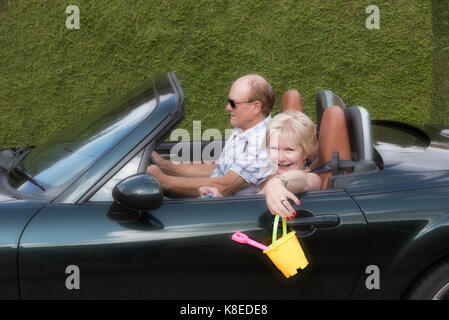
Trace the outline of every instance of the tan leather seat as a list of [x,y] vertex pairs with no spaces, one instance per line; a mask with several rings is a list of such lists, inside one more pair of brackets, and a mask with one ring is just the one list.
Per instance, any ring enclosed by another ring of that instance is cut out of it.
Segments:
[[322,116],[324,112],[328,107],[333,106],[339,106],[343,109],[347,108],[346,107],[342,99],[331,91],[329,90],[324,89],[319,91],[316,95],[316,105],[317,133],[319,133]]
[[[321,121],[321,127],[319,135],[318,150],[318,161],[312,165],[312,169],[319,167],[331,161],[333,152],[338,151],[339,160],[351,160],[351,147],[344,111],[340,106],[330,106],[323,113]],[[329,171],[319,173],[322,179],[322,184],[321,189],[326,189],[327,187],[328,180],[332,172]],[[345,174],[353,171],[350,169],[345,169]]]
[[292,89],[285,92],[282,98],[280,106],[280,112],[284,112],[284,111],[293,109],[298,111],[303,112],[303,107],[300,93],[296,90]]

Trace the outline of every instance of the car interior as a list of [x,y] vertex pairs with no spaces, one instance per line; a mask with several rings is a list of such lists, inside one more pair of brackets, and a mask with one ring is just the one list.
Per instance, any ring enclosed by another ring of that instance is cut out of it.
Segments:
[[312,167],[317,173],[319,172],[322,178],[322,189],[342,188],[344,185],[355,177],[366,173],[379,170],[380,157],[374,149],[371,128],[371,123],[369,114],[365,108],[357,106],[346,107],[342,99],[328,90],[322,90],[317,93],[316,98],[317,129],[318,139],[318,158],[316,162]]
[[[310,167],[322,176],[322,190],[343,188],[349,181],[360,175],[379,170],[381,166],[381,159],[373,147],[370,117],[366,109],[359,106],[346,107],[342,99],[329,90],[320,90],[316,95],[316,108],[318,148],[317,156]],[[210,141],[172,142],[161,143],[155,150],[165,158],[170,158],[176,152],[176,158],[185,161],[207,161],[219,159],[219,155],[215,151],[214,145],[224,145],[225,140],[214,140]],[[280,108],[281,112],[292,109],[304,112],[300,94],[297,90],[287,90],[281,100]],[[203,151],[206,149],[211,151],[206,153],[207,157],[202,159],[194,159],[195,150]],[[182,150],[189,150],[189,155],[183,157]]]
[[[341,98],[329,90],[320,90],[316,95],[316,109],[318,149],[316,157],[311,164],[312,171],[320,175],[322,179],[321,190],[341,189],[356,177],[382,169],[383,165],[381,157],[373,146],[370,116],[365,108],[358,106],[347,107]],[[221,150],[226,140],[212,140],[210,141],[201,141],[163,142],[157,145],[155,150],[164,158],[190,162],[213,161],[218,159],[220,155],[216,150]],[[146,149],[143,155],[141,151],[136,160],[123,167],[111,181],[100,189],[91,201],[111,200],[111,190],[116,183],[125,177],[138,172],[143,172],[147,162],[143,159],[149,158],[152,147]],[[281,100],[280,108],[281,112],[291,109],[303,112],[303,106],[300,94],[297,90],[287,90]],[[166,200],[171,199],[165,196]]]

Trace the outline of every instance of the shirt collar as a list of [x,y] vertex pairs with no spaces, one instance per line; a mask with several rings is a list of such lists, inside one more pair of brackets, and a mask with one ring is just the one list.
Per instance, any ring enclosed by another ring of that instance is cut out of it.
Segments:
[[237,135],[235,136],[245,137],[245,138],[249,137],[252,133],[253,132],[255,132],[261,129],[262,128],[265,130],[266,127],[271,120],[272,118],[270,113],[265,119],[254,126],[250,128],[243,132],[241,128],[234,128],[233,130],[233,134]]

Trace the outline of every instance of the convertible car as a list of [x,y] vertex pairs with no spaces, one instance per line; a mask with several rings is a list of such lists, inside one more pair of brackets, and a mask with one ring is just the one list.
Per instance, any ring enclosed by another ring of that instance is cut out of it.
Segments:
[[[449,127],[431,126],[420,128],[393,121],[370,120],[367,110],[357,106],[346,107],[341,99],[330,91],[322,90],[317,95],[317,113],[320,147],[325,145],[332,155],[317,167],[317,172],[328,175],[322,189],[301,194],[296,218],[288,221],[288,229],[295,231],[310,264],[288,280],[260,250],[231,241],[232,234],[239,231],[267,245],[271,242],[273,215],[268,211],[264,195],[231,196],[220,198],[167,198],[156,179],[145,172],[154,149],[165,157],[183,157],[187,161],[199,160],[195,154],[207,154],[211,160],[220,156],[211,145],[222,145],[224,141],[167,142],[167,138],[185,116],[185,98],[174,73],[167,73],[148,82],[120,100],[36,147],[21,146],[0,150],[0,299],[404,299],[447,299],[449,295]],[[347,131],[330,134],[323,123],[326,111],[335,105],[344,111]],[[331,139],[348,135],[351,159],[344,159],[339,145]]]

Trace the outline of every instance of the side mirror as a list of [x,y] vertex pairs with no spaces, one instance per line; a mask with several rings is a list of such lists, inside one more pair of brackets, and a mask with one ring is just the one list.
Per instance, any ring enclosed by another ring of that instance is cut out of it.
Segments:
[[159,182],[151,175],[146,173],[142,174],[133,175],[122,180],[113,188],[112,195],[117,204],[133,211],[144,211],[157,209],[161,206],[163,199],[163,191]]

